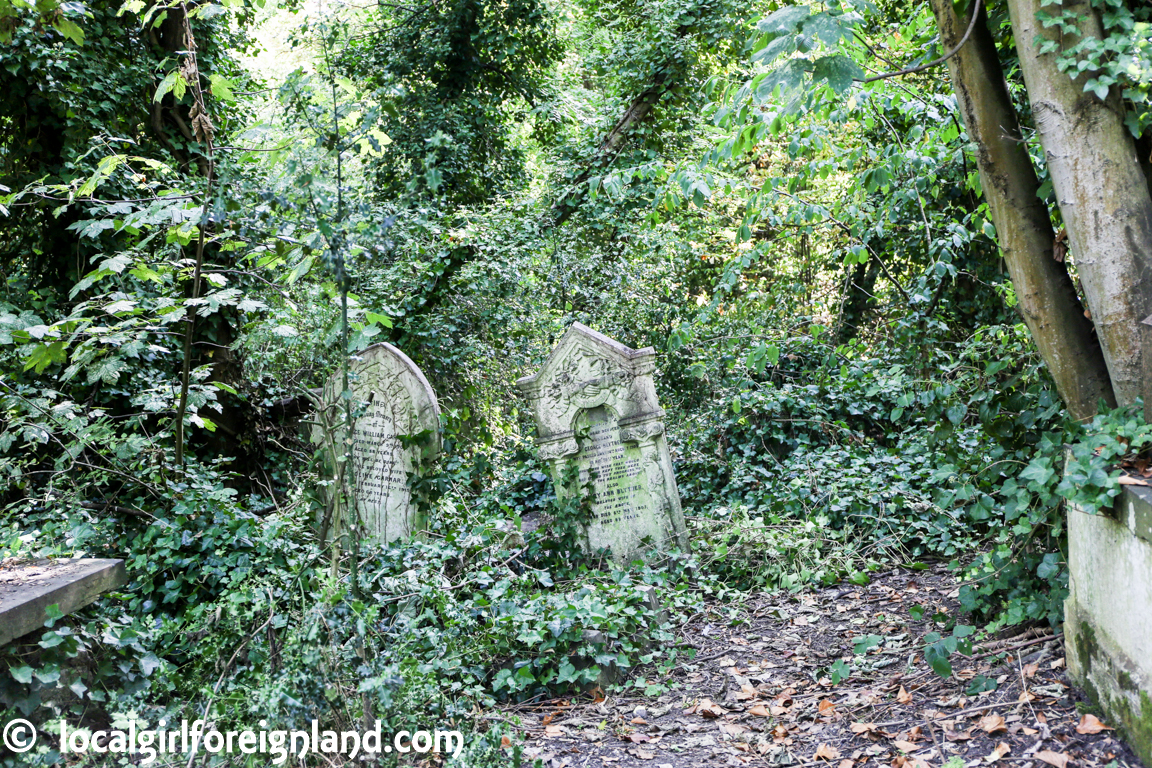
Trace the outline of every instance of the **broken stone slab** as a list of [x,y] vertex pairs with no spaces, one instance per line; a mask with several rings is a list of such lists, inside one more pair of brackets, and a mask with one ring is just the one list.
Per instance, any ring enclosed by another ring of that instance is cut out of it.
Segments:
[[[647,608],[655,613],[658,625],[663,625],[669,621],[669,615],[660,602],[656,587],[649,585],[640,585],[635,589],[642,595],[643,603]],[[618,665],[614,661],[604,665],[600,665],[600,672],[595,684],[586,684],[583,692],[587,692],[598,686],[603,687],[617,682],[622,678],[622,673]],[[604,651],[610,650],[611,640],[606,634],[598,630],[586,629],[582,631],[584,642],[595,646]],[[594,658],[584,657],[573,658],[573,665],[578,669],[584,669],[596,663]]]
[[128,579],[122,559],[75,559],[60,561],[43,560],[32,562],[17,562],[7,561],[0,563],[0,646],[44,627],[49,606],[56,605],[62,613],[69,614],[92,602],[103,593],[124,585]]

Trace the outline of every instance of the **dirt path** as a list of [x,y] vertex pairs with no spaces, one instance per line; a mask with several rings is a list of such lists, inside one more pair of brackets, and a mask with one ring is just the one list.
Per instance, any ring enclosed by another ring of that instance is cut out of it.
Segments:
[[[1115,763],[1114,768],[1137,768],[1141,764],[1110,730],[1100,730],[1076,708],[1079,697],[1066,679],[1062,640],[1038,629],[976,648],[973,658],[955,657],[952,678],[942,679],[925,662],[923,634],[942,628],[932,618],[957,615],[956,585],[943,567],[921,572],[898,570],[877,577],[867,587],[837,587],[797,594],[763,594],[744,604],[732,621],[733,606],[714,602],[680,631],[683,641],[698,648],[697,660],[677,666],[669,680],[648,680],[671,686],[671,690],[657,697],[610,693],[598,702],[589,697],[505,708],[503,717],[518,720],[526,760],[540,759],[545,768],[687,768],[693,766],[835,767],[954,768],[996,765],[1000,768],[1087,768]],[[850,676],[833,684],[839,659],[852,668]],[[862,656],[854,650],[873,644]]]

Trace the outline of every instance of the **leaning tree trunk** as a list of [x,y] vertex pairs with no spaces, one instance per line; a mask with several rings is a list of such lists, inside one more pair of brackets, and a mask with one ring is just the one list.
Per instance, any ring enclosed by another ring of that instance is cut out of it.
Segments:
[[[1039,182],[1021,136],[1017,116],[1006,86],[995,45],[985,18],[979,18],[967,43],[949,61],[951,80],[969,137],[977,146],[976,157],[983,189],[1023,317],[1070,413],[1079,420],[1095,416],[1100,399],[1115,403],[1105,361],[1064,264],[1053,258],[1054,234],[1047,206],[1037,197]],[[950,50],[960,43],[970,19],[958,20],[950,0],[931,0],[943,46]],[[974,0],[971,11],[985,16],[983,2]]]
[[[1101,343],[1118,404],[1128,405],[1141,394],[1142,367],[1138,323],[1152,311],[1152,198],[1130,136],[1122,123],[1123,108],[1115,88],[1105,101],[1082,90],[1090,71],[1073,80],[1057,68],[1056,53],[1039,54],[1037,41],[1056,40],[1064,51],[1079,40],[1075,35],[1062,37],[1058,27],[1046,28],[1036,19],[1043,0],[1009,0],[1008,4],[1017,49],[1035,121],[1088,304]],[[1101,24],[1088,0],[1067,0],[1060,6],[1049,6],[1048,11],[1071,11],[1080,15],[1080,35],[1101,38]]]

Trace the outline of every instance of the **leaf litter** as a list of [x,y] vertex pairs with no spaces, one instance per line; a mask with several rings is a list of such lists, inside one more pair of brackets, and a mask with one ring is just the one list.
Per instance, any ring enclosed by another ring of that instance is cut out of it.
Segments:
[[[954,656],[951,678],[940,678],[925,661],[923,635],[944,628],[933,619],[959,616],[955,580],[943,565],[924,571],[891,570],[863,587],[843,585],[797,593],[751,593],[742,604],[714,601],[678,631],[681,646],[695,649],[699,663],[684,659],[662,683],[672,688],[658,696],[644,696],[632,689],[505,706],[494,717],[514,725],[525,766],[536,764],[548,768],[693,768],[697,766],[761,766],[769,768],[972,768],[983,766],[1024,768],[1140,768],[1139,760],[1089,708],[1066,676],[1062,638],[1045,629],[1033,629],[985,643],[971,657]],[[654,669],[639,667],[632,675],[650,680],[658,676]]]

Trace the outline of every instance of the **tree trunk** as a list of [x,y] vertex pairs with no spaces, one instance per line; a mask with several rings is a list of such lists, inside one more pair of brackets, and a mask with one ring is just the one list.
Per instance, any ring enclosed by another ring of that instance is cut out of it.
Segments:
[[[1059,40],[1064,50],[1077,42],[1075,35],[1061,39],[1058,27],[1045,29],[1036,18],[1042,0],[1008,0],[1017,49],[1035,121],[1088,305],[1103,349],[1117,403],[1127,405],[1141,394],[1142,365],[1138,323],[1152,311],[1152,200],[1130,136],[1122,123],[1123,108],[1115,88],[1105,101],[1082,90],[1089,71],[1074,81],[1057,68],[1057,53],[1039,54],[1036,40]],[[1101,23],[1087,0],[1066,0],[1058,9],[1080,14],[1079,28],[1082,36],[1101,37]]]
[[[968,135],[977,145],[976,158],[982,185],[1023,317],[1070,413],[1081,421],[1096,414],[1100,398],[1112,404],[1114,400],[1105,360],[1064,264],[1053,259],[1054,234],[1047,206],[1037,196],[1039,182],[1021,135],[1017,116],[1008,92],[994,42],[985,19],[978,19],[968,42],[948,61],[953,87]],[[958,44],[969,24],[957,18],[950,0],[931,0],[944,48],[951,49]],[[973,0],[972,11],[985,16],[983,2]]]
[[564,223],[575,210],[578,201],[584,193],[583,186],[595,172],[604,170],[616,159],[634,128],[645,121],[667,89],[665,85],[668,69],[672,66],[671,62],[658,71],[653,83],[633,99],[619,120],[603,139],[593,160],[583,171],[568,184],[568,191],[555,206],[556,212],[555,226]]

